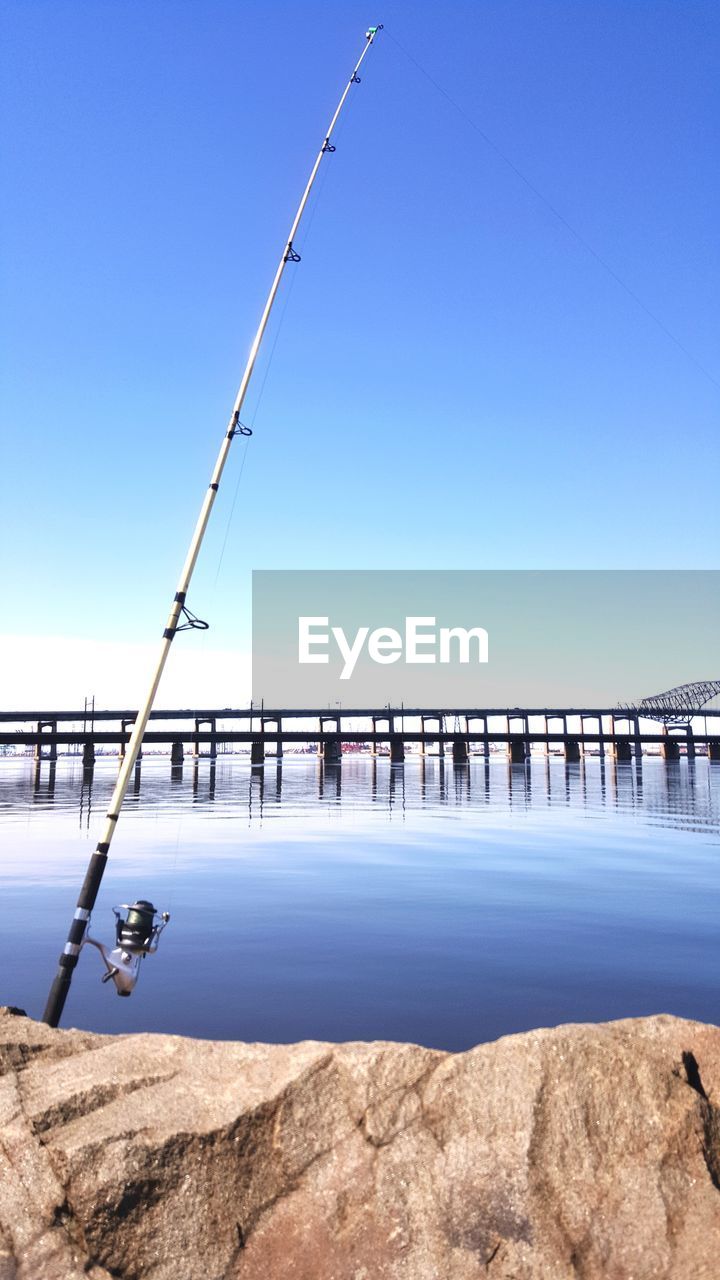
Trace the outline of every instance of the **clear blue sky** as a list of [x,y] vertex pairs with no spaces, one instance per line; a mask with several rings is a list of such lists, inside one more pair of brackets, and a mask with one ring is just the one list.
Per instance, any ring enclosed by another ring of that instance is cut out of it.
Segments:
[[[718,388],[631,298],[405,56],[400,42],[719,383],[717,142],[720,9],[708,0],[503,1],[282,3],[277,0],[3,0],[3,477],[4,555],[2,631],[148,640],[159,634],[287,226],[331,112],[370,22],[385,22],[342,126],[308,233],[260,405],[222,563],[218,568],[244,446],[231,459],[189,603],[213,622],[213,645],[245,643],[251,568],[718,567]],[[245,417],[251,421],[266,365],[264,358]]]

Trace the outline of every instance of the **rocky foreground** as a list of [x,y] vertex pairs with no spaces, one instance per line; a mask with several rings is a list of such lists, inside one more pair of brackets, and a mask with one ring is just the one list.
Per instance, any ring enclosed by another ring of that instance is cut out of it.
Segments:
[[263,1045],[204,1042],[166,1036],[100,1036],[78,1031],[53,1031],[9,1010],[0,1012],[0,1280],[234,1280],[538,1280],[720,1277],[720,1029],[664,1016],[596,1026],[575,1025],[514,1036],[455,1055],[394,1043]]

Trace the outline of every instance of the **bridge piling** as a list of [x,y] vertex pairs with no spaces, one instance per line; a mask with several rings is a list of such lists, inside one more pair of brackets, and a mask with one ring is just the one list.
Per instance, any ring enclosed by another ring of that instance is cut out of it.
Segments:
[[207,730],[213,735],[209,747],[209,751],[205,752],[201,751],[201,745],[196,736],[193,745],[193,757],[198,758],[207,758],[213,761],[216,757],[217,749],[217,744],[215,736],[216,732],[216,719],[212,717],[195,717],[195,735],[200,733],[203,726],[207,726]]
[[[527,714],[519,712],[514,714],[509,712],[506,719],[508,738],[507,750],[508,758],[511,763],[524,763],[530,756],[529,721]],[[522,734],[517,734],[512,728],[512,721],[520,720],[522,727]]]
[[[388,739],[391,745],[391,756],[392,754],[392,742],[394,737],[401,741],[401,735],[396,734],[395,721],[395,717],[390,713],[387,715],[372,715],[372,728],[374,737],[371,746],[371,752],[374,756],[382,754],[380,748],[380,742],[377,736],[379,732],[383,731],[383,726],[387,724]],[[338,720],[337,725],[338,732],[340,732],[340,724]]]
[[610,716],[610,733],[614,740],[611,748],[613,757],[616,762],[623,763],[629,762],[632,758],[632,745],[629,737],[617,737],[617,731],[616,718],[612,713]]
[[44,734],[46,730],[49,731],[50,740],[47,744],[47,750],[44,750],[45,745],[40,739],[36,744],[34,750],[34,758],[37,760],[47,759],[53,761],[57,761],[57,743],[54,737],[57,733],[57,721],[53,720],[40,720],[37,724],[37,731],[39,735]]
[[[321,738],[320,743],[320,754],[324,764],[340,766],[341,762],[341,718],[339,712],[330,715],[320,714],[319,719],[319,726]],[[330,734],[326,737],[327,725],[331,726]]]
[[[487,737],[487,717],[480,715],[469,715],[465,717],[468,737],[468,749],[470,754],[486,754],[489,749],[489,743]],[[482,730],[480,733],[471,726],[473,721],[482,721]],[[480,744],[480,751],[478,751],[478,741]]]
[[508,753],[508,759],[511,764],[525,764],[527,757],[527,743],[525,738],[518,735],[509,736],[507,749]]
[[435,714],[421,714],[421,721],[422,734],[421,747],[421,753],[424,755],[434,754],[428,750],[434,740],[437,742],[437,753],[439,757],[444,757],[444,748],[441,737],[435,740],[432,735],[432,731],[428,732],[428,722],[437,721],[439,735],[443,732],[442,716]]
[[[130,719],[121,718],[120,722],[121,732],[123,735],[127,735],[131,732],[135,722],[134,718]],[[118,754],[121,763],[126,753],[126,742],[122,739],[119,745]],[[142,759],[142,743],[138,753],[138,760]]]
[[334,736],[329,736],[324,739],[322,753],[323,762],[327,765],[332,765],[339,766],[342,760],[341,743],[341,738]]
[[263,738],[269,726],[277,732],[278,736],[274,751],[269,749],[265,751],[266,758],[274,758],[280,760],[282,757],[282,721],[280,717],[274,716],[261,716],[261,727]]

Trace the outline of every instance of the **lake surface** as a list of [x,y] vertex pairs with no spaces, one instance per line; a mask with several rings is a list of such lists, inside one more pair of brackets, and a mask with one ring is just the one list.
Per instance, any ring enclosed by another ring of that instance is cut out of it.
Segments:
[[[720,767],[701,759],[670,764],[650,757],[639,768],[593,758],[572,767],[555,758],[512,768],[500,757],[463,767],[410,757],[404,768],[350,754],[339,771],[324,769],[313,756],[296,756],[252,773],[246,757],[219,756],[215,767],[189,760],[173,780],[168,759],[146,756],[136,788],[128,796],[92,922],[92,935],[110,943],[113,933],[112,905],[144,896],[173,915],[157,955],[147,958],[133,998],[119,1000],[111,984],[101,985],[101,956],[88,946],[75,973],[62,1025],[114,1032],[147,1030],[275,1042],[305,1039],[396,1039],[456,1050],[535,1026],[663,1012],[720,1022]],[[89,856],[98,840],[118,761],[100,758],[88,787],[78,757],[42,764],[38,775],[31,759],[0,758],[0,1000],[41,1016]]]

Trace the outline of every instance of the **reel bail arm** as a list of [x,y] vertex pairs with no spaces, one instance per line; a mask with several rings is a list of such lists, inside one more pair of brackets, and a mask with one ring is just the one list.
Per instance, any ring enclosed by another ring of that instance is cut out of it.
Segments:
[[89,943],[99,950],[106,968],[101,980],[105,983],[113,981],[118,995],[126,997],[130,996],[138,981],[143,956],[157,952],[160,935],[171,918],[168,912],[158,913],[152,904],[146,900],[138,900],[132,904],[122,904],[113,908],[116,921],[116,945],[111,949],[86,933],[83,944]]

